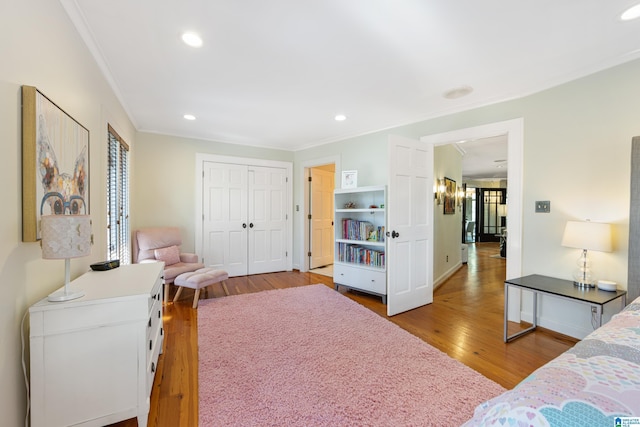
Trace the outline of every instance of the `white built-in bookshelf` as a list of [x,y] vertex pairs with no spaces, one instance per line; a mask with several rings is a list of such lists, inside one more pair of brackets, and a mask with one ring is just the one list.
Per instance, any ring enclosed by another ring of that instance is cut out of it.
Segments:
[[334,189],[335,222],[334,281],[337,290],[339,285],[381,296],[385,304],[386,302],[386,186],[373,186],[350,189]]

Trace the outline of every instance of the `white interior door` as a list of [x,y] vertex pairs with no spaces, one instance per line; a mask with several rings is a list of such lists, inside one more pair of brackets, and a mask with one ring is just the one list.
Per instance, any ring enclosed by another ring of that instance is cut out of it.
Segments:
[[310,210],[311,214],[310,225],[310,249],[311,255],[309,260],[311,269],[328,265],[333,263],[334,238],[333,217],[333,193],[336,173],[316,168],[310,168],[311,177],[310,186]]
[[390,316],[433,302],[432,273],[433,269],[432,242],[432,212],[428,204],[433,202],[433,179],[431,175],[433,160],[433,146],[403,137],[390,135],[388,146],[389,161],[388,214],[388,233],[392,234],[387,239],[387,311]]
[[249,209],[248,274],[256,274],[286,270],[286,259],[287,253],[286,248],[287,234],[286,223],[287,219],[286,206],[287,197],[286,170],[281,168],[261,167],[250,166],[248,174],[248,182],[249,194],[248,205]]
[[229,276],[246,275],[248,270],[247,257],[247,240],[248,232],[247,209],[247,191],[248,169],[246,165],[239,165],[210,162],[204,162],[203,169],[203,235],[202,256],[203,262],[206,266],[222,269],[228,272]]

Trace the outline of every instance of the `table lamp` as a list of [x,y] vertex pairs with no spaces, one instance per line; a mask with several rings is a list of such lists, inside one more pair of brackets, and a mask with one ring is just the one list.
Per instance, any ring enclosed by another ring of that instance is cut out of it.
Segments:
[[573,275],[575,285],[579,287],[591,288],[595,287],[597,280],[591,272],[591,265],[588,256],[588,250],[607,252],[612,251],[611,232],[611,228],[610,224],[585,221],[568,221],[565,228],[561,246],[582,249],[581,257],[577,260],[578,268]]
[[91,227],[91,218],[87,215],[43,215],[41,219],[41,243],[43,259],[65,259],[65,285],[63,290],[49,294],[48,301],[61,302],[79,298],[84,295],[84,291],[72,289],[69,285],[70,279],[70,259],[89,255],[91,251],[92,238]]

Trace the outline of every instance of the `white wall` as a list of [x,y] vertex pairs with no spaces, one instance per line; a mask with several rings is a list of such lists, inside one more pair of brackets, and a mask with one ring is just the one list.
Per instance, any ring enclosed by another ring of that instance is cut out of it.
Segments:
[[30,85],[36,87],[90,131],[90,205],[95,241],[91,256],[71,261],[72,279],[87,270],[90,263],[105,259],[106,253],[105,230],[106,122],[110,122],[135,150],[134,129],[117,99],[108,86],[58,1],[44,0],[22,0],[18,2],[3,2],[0,24],[2,31],[0,46],[2,65],[0,69],[0,142],[3,149],[0,171],[3,207],[0,224],[1,233],[0,248],[0,384],[0,425],[16,426],[24,423],[26,404],[24,380],[22,376],[20,342],[20,322],[28,307],[62,285],[64,280],[64,261],[42,260],[39,243],[22,243],[21,196],[21,85]]

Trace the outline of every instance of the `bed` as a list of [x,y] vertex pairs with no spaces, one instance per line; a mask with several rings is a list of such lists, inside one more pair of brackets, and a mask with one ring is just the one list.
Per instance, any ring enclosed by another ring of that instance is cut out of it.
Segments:
[[[538,369],[512,389],[478,406],[472,419],[463,426],[605,426],[610,427],[640,424],[640,298],[637,298],[621,312],[612,317],[610,321],[590,334],[572,348]],[[629,417],[637,419],[638,424],[630,423]]]

